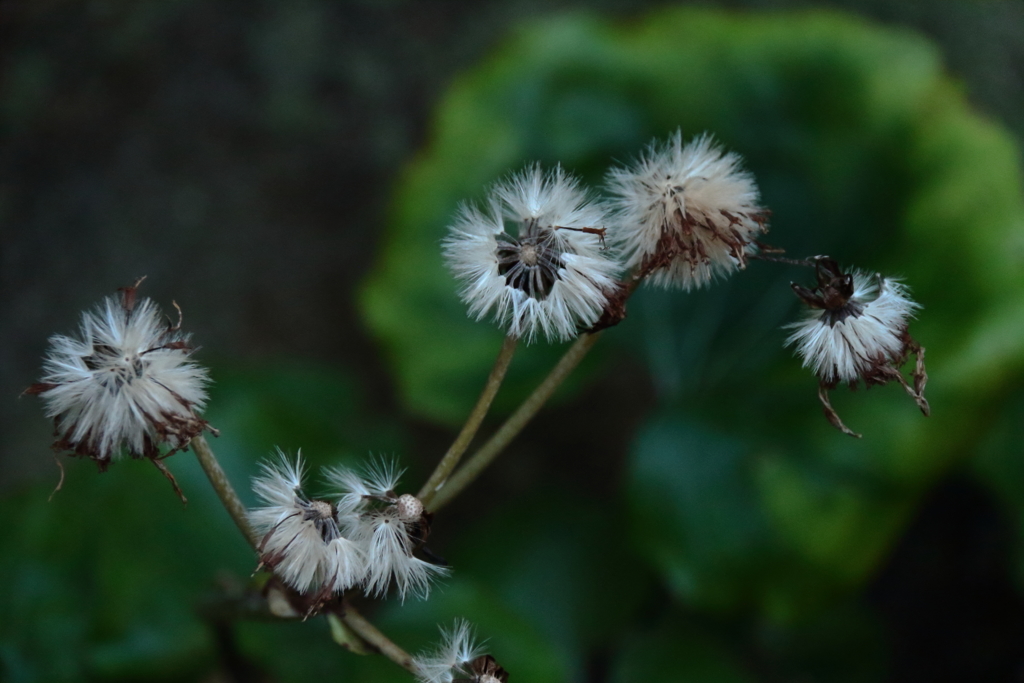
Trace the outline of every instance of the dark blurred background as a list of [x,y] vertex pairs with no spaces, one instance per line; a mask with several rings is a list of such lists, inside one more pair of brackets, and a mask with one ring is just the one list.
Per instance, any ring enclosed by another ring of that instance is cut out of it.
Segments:
[[[937,358],[935,418],[924,422],[893,386],[839,399],[868,445],[850,446],[822,422],[811,379],[779,345],[796,309],[784,286],[801,272],[775,272],[685,299],[648,295],[566,395],[536,421],[472,492],[439,517],[434,544],[454,563],[457,579],[428,603],[386,606],[375,614],[414,649],[433,638],[433,624],[469,614],[516,680],[1024,681],[1024,466],[1021,445],[1022,220],[1018,163],[1024,128],[1024,4],[1017,2],[701,2],[707,13],[674,19],[710,41],[693,75],[670,71],[643,42],[675,49],[648,14],[681,5],[655,2],[332,2],[322,1],[8,2],[0,1],[0,375],[0,511],[9,528],[0,534],[0,680],[295,680],[322,675],[401,680],[386,664],[357,658],[331,644],[325,624],[237,624],[208,606],[243,590],[253,563],[186,454],[168,461],[192,501],[185,511],[145,463],[124,463],[98,478],[89,463],[69,462],[65,490],[45,502],[58,477],[38,400],[17,395],[37,378],[48,335],[73,331],[82,310],[145,274],[144,292],[168,309],[177,300],[215,381],[209,417],[226,435],[214,445],[241,490],[256,461],[278,444],[320,465],[382,452],[400,455],[413,490],[448,443],[499,342],[488,325],[474,338],[452,296],[436,293],[437,243],[454,201],[422,199],[434,182],[457,198],[479,196],[485,183],[531,158],[562,163],[596,182],[605,167],[680,126],[687,136],[709,129],[748,158],[775,213],[773,240],[811,254],[826,250],[906,277],[925,305],[922,341]],[[824,11],[821,43],[856,56],[812,63],[799,48],[785,55],[787,21],[802,22],[807,10]],[[498,411],[508,408],[555,355],[531,348]],[[658,99],[617,68],[631,59],[656,83],[703,86]],[[959,193],[924,197],[932,181],[933,154],[955,164]],[[981,141],[972,153],[928,113],[955,110]],[[929,212],[979,218],[942,230],[941,247],[924,247]],[[511,110],[502,97],[540,114],[509,113],[508,129],[482,122]],[[994,189],[981,180],[990,157],[1007,185]],[[452,143],[461,120],[485,134]],[[577,100],[537,93],[557,88],[582,90]],[[715,312],[728,304],[743,313],[731,324]],[[779,299],[752,298],[771,284]],[[829,172],[862,152],[856,167]]]

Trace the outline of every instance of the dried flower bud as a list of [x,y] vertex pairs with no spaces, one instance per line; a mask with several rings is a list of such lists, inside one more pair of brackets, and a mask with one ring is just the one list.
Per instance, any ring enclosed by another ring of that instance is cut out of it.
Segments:
[[[913,397],[924,414],[928,416],[930,409],[923,393],[927,378],[924,363],[924,349],[909,335],[908,321],[920,306],[908,297],[904,286],[895,280],[858,271],[843,272],[834,260],[823,256],[816,259],[817,286],[810,290],[794,283],[793,290],[811,309],[803,321],[789,325],[794,331],[786,341],[787,345],[793,344],[805,367],[810,367],[819,378],[819,396],[829,421],[847,434],[860,437],[844,425],[830,404],[827,392],[843,381],[853,387],[861,381],[870,386],[896,381]],[[912,386],[904,379],[899,369],[913,352],[917,357]]]
[[[609,293],[616,287],[614,276],[620,267],[604,247],[605,210],[603,206],[590,200],[574,178],[559,168],[545,174],[537,164],[493,187],[486,210],[463,204],[444,244],[445,257],[454,275],[464,283],[460,295],[473,318],[480,319],[491,313],[507,330],[507,334],[530,341],[540,334],[549,340],[567,340],[593,325],[603,313]],[[514,235],[506,231],[506,219],[518,226]]]
[[745,266],[747,255],[756,251],[756,236],[766,231],[768,211],[759,204],[759,192],[751,174],[741,169],[741,156],[723,152],[708,135],[702,135],[683,147],[681,132],[677,132],[665,145],[653,141],[644,154],[629,168],[615,168],[609,172],[606,183],[609,190],[615,197],[615,215],[610,236],[623,253],[627,265],[656,286],[689,289],[706,285],[716,275],[727,275]]

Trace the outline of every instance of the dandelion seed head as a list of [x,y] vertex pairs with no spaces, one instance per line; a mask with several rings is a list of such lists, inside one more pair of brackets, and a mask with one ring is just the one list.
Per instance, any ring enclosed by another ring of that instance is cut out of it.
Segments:
[[870,380],[876,376],[878,368],[901,365],[906,358],[907,330],[909,320],[920,306],[909,298],[904,286],[896,280],[855,270],[851,275],[850,295],[824,309],[811,308],[800,322],[788,325],[793,331],[785,343],[794,346],[805,367],[810,368],[825,385],[833,386],[841,382],[853,384],[861,380]]
[[756,250],[756,237],[766,231],[767,212],[760,204],[759,193],[752,174],[742,169],[741,156],[718,147],[710,136],[702,135],[683,146],[681,131],[677,131],[665,144],[653,142],[634,164],[628,167],[611,169],[605,183],[613,197],[614,219],[610,237],[623,253],[626,267],[646,271],[647,281],[656,286],[688,290],[708,284],[716,275],[724,276],[744,267],[748,255]]
[[277,459],[263,464],[261,474],[254,479],[253,490],[265,505],[249,511],[249,521],[261,539],[259,549],[261,562],[271,568],[280,579],[300,593],[306,594],[316,591],[328,594],[344,590],[362,581],[366,573],[366,557],[359,544],[343,535],[335,506],[327,501],[307,498],[302,490],[303,467],[300,453],[293,462],[279,450]]
[[620,267],[613,253],[604,245],[605,207],[589,198],[575,179],[559,168],[546,173],[536,164],[494,186],[484,209],[468,204],[461,206],[444,244],[445,257],[451,271],[463,283],[459,295],[468,306],[470,316],[479,320],[491,314],[511,335],[531,341],[539,335],[551,340],[566,340],[595,323],[600,316],[615,285],[615,275]]
[[159,458],[161,446],[169,446],[172,452],[182,448],[210,425],[198,416],[206,402],[207,371],[192,360],[189,337],[162,317],[157,306],[149,299],[136,300],[135,287],[126,288],[122,297],[108,297],[97,309],[83,314],[78,337],[52,336],[41,382],[28,390],[42,397],[46,415],[54,419],[58,438],[54,447],[94,459],[102,468],[124,450],[134,457]]

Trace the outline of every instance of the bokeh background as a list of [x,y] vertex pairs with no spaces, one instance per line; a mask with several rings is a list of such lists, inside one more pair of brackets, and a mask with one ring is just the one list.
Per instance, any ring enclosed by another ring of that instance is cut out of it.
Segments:
[[[16,398],[36,377],[49,334],[74,330],[81,310],[143,274],[145,292],[167,307],[177,300],[215,381],[208,417],[223,433],[213,446],[248,503],[247,479],[273,447],[302,451],[313,465],[361,462],[371,452],[397,455],[413,491],[451,440],[501,342],[493,326],[468,322],[440,262],[438,243],[455,205],[527,161],[559,162],[596,185],[609,164],[630,159],[653,137],[709,131],[746,158],[774,215],[770,240],[798,256],[819,253],[905,278],[925,310],[911,329],[928,349],[933,417],[925,420],[898,387],[836,394],[834,404],[862,441],[835,432],[820,415],[813,379],[781,345],[798,306],[787,285],[809,274],[762,263],[706,291],[684,295],[643,291],[569,385],[471,490],[437,516],[431,545],[456,571],[428,600],[363,606],[403,646],[418,651],[456,616],[470,617],[515,681],[1024,681],[1024,343],[1024,217],[1019,147],[1024,133],[1024,5],[1018,2],[650,3],[224,1],[175,0],[164,2],[0,2],[0,383],[9,400],[0,403],[0,680],[408,680],[387,660],[350,654],[332,642],[326,622],[269,623],[237,618],[226,606],[245,603],[254,560],[187,453],[167,461],[191,500],[185,509],[147,463],[121,463],[100,477],[90,463],[66,460],[65,488],[47,501],[59,475],[49,450],[51,429],[34,398]],[[517,403],[562,349],[540,345],[519,352],[488,429]]]

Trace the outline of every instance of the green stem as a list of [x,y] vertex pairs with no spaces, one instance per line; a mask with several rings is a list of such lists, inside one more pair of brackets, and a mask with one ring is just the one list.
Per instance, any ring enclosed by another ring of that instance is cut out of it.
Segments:
[[476,478],[530,421],[583,358],[598,339],[601,333],[585,333],[570,347],[543,381],[498,430],[461,468],[452,475],[427,507],[429,511],[434,512],[448,503]]
[[378,652],[415,675],[420,672],[410,655],[388,638],[354,608],[350,605],[345,604],[343,613],[339,615],[342,620],[348,627],[368,644],[374,651]]
[[259,541],[251,527],[248,521],[246,509],[239,498],[203,435],[198,435],[191,440],[191,447],[210,482],[224,507],[253,549],[258,547]]
[[429,478],[416,496],[427,506],[436,495],[458,463],[478,431],[504,378],[517,346],[517,337],[507,336],[495,361],[494,365],[478,400],[460,432]]

